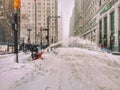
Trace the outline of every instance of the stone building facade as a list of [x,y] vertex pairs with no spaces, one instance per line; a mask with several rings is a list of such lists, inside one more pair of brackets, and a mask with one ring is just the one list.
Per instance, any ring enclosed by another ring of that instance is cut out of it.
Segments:
[[1,33],[0,38],[0,42],[9,42],[7,41],[12,42],[13,42],[13,32],[11,24],[12,24],[13,16],[13,12],[14,14],[13,9],[13,0],[0,0],[0,33],[1,31],[0,35]]
[[75,17],[74,26],[75,31],[74,35],[76,36],[77,35],[85,39],[87,39],[98,44],[100,47],[103,43],[105,47],[113,51],[120,51],[120,19],[120,1],[118,0],[75,0],[75,12],[74,19]]
[[[30,43],[35,44],[40,44],[41,42],[41,36],[42,38],[42,44],[45,45],[47,44],[47,36],[48,20],[48,16],[49,18],[49,43],[51,44],[57,42],[58,33],[57,28],[58,27],[57,22],[57,18],[55,18],[57,15],[57,0],[21,0],[21,8],[20,13],[21,17],[20,20],[21,25],[20,26],[20,38],[25,40],[23,41],[26,43],[28,43],[28,39],[30,36]],[[31,31],[30,32],[27,30],[31,29]],[[42,37],[41,34],[41,29],[42,31]]]

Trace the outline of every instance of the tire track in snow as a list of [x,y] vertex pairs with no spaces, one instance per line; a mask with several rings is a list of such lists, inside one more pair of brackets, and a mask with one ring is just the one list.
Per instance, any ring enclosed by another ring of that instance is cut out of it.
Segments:
[[[80,55],[80,57],[78,57],[78,58],[70,53],[70,55],[69,56],[65,56],[62,58],[66,60],[66,65],[70,66],[72,71],[71,72],[73,73],[73,77],[70,78],[73,78],[71,82],[74,82],[72,81],[76,80],[74,85],[77,86],[73,89],[76,90],[87,90],[89,88],[91,90],[114,90],[114,89],[115,88],[117,89],[116,90],[120,90],[115,87],[113,89],[111,86],[110,88],[110,86],[115,84],[113,83],[109,80],[106,78],[109,76],[103,75],[101,74],[105,74],[100,70],[104,69],[104,65],[100,66],[99,67],[99,63],[103,64],[105,63],[104,59],[102,62],[98,62],[103,59],[100,59],[96,60],[95,57],[92,56],[88,54],[84,55]],[[102,84],[102,82],[109,83],[110,81],[110,85],[104,84],[106,85]],[[104,78],[108,80],[109,81],[104,81]],[[83,56],[81,60],[79,60],[81,56]],[[100,81],[101,79],[101,83]],[[98,65],[95,65],[96,64]]]

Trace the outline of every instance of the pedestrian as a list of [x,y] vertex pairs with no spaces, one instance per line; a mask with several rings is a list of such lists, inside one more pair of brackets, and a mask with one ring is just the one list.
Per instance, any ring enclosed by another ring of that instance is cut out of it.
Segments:
[[37,59],[38,57],[38,49],[36,45],[32,45],[30,50],[31,52],[31,56],[33,60]]
[[103,42],[101,45],[102,50],[104,51],[105,47]]

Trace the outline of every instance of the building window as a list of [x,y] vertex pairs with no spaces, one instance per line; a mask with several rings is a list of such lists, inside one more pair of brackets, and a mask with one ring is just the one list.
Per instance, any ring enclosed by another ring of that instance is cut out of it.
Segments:
[[40,3],[38,3],[38,6],[42,4]]
[[41,25],[41,23],[38,23],[38,25]]
[[27,3],[28,6],[32,5],[30,4],[32,3]]
[[103,5],[102,4],[102,1],[100,0],[99,2],[99,6]]

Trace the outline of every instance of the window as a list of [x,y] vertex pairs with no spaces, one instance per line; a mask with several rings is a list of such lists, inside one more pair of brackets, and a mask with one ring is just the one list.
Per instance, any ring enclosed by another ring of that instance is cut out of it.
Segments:
[[38,23],[38,25],[41,25],[41,23]]
[[103,5],[102,4],[101,0],[99,2],[99,6]]
[[38,3],[38,5],[41,5],[41,3]]

